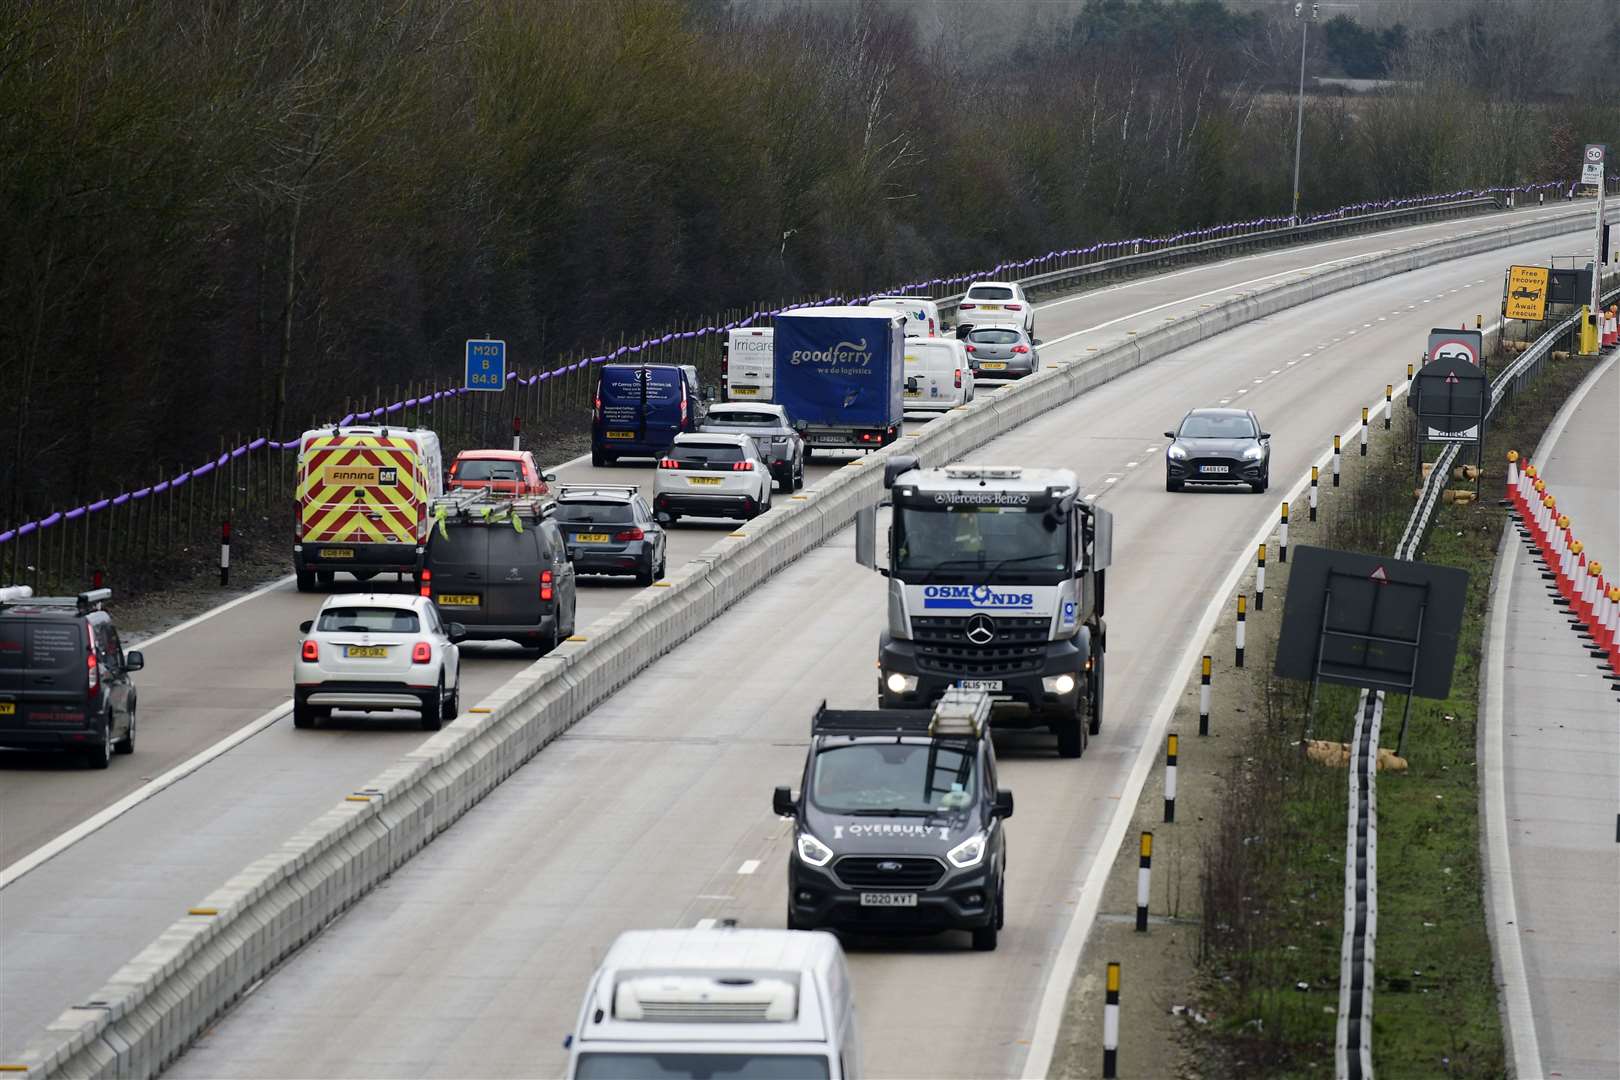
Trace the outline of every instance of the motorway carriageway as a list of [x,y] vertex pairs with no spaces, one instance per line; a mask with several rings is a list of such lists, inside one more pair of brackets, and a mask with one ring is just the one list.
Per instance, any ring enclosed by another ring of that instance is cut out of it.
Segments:
[[[182,1065],[190,1074],[453,1073],[554,1072],[586,976],[616,930],[734,916],[747,925],[781,925],[785,825],[768,814],[768,786],[796,781],[810,712],[823,695],[845,706],[870,703],[883,581],[854,567],[845,537],[804,558],[596,710],[314,944],[237,1015],[298,981],[303,966],[340,951],[344,991],[305,990],[249,1036],[235,1017]],[[1194,404],[1251,402],[1274,435],[1275,477],[1289,478],[1420,352],[1425,329],[1495,309],[1502,266],[1578,247],[1581,231],[1400,276],[1273,317],[1153,364],[1066,405],[974,457],[1074,467],[1120,519],[1111,597],[1108,726],[1081,763],[1058,763],[1044,738],[1007,743],[1007,782],[1017,790],[1007,928],[998,954],[966,957],[953,937],[911,943],[914,964],[887,950],[855,952],[873,1069],[893,1074],[933,1060],[972,1075],[1016,1072],[1049,961],[1157,699],[1176,651],[1226,567],[1276,502],[1237,494],[1169,496],[1162,489],[1162,431]],[[296,733],[283,714],[225,754],[98,828],[0,890],[0,1060],[9,1059],[64,1007],[83,1000],[190,905],[423,740],[413,721],[363,721]],[[288,692],[288,657],[318,600],[280,585],[152,643],[140,682],[143,724],[138,752],[100,775],[10,760],[1,804],[7,865],[232,732],[279,709]],[[1038,305],[1044,361],[1061,363],[1244,290],[1352,258],[1552,212],[1535,210],[1417,227],[1247,256]],[[981,1026],[942,1042],[903,995],[914,980],[948,973],[972,984]],[[497,646],[467,660],[470,706],[528,662]],[[580,588],[580,632],[632,591],[627,585]],[[729,527],[673,529],[672,567],[729,531]],[[596,470],[576,462],[560,470],[565,482],[648,480],[646,468]],[[408,889],[456,893],[440,926],[430,903],[401,907]],[[498,1031],[501,1008],[524,1016]]]

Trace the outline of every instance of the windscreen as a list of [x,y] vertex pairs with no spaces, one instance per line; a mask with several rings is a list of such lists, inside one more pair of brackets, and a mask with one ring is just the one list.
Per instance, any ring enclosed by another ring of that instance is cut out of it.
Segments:
[[1022,335],[1018,330],[999,328],[985,328],[970,331],[967,339],[973,342],[984,344],[1016,344],[1022,340]]
[[460,461],[456,465],[455,480],[460,481],[515,481],[520,479],[520,468],[517,462],[494,459],[469,459]]
[[1257,434],[1253,424],[1246,415],[1219,416],[1215,415],[1191,415],[1184,419],[1178,437],[1230,439],[1252,438]]
[[621,502],[558,502],[556,509],[557,520],[562,523],[591,524],[630,524],[635,520],[630,504]]
[[745,459],[744,451],[740,447],[729,444],[683,444],[677,443],[668,454],[684,466],[695,467],[706,465],[722,465],[727,466]]
[[968,300],[1009,300],[1014,298],[1013,290],[1009,287],[1003,286],[973,286],[966,295]]
[[727,425],[772,428],[782,427],[782,419],[777,415],[769,412],[711,409],[708,415],[708,423]]
[[574,1075],[581,1080],[664,1080],[669,1077],[684,1080],[827,1080],[831,1075],[828,1060],[825,1056],[763,1053],[752,1051],[730,1052],[647,1052],[581,1053]]
[[373,607],[337,607],[322,610],[316,630],[326,632],[354,632],[414,634],[420,629],[417,615],[411,611],[393,608]]
[[855,813],[874,810],[912,812],[957,810],[972,805],[975,789],[975,752],[964,742],[899,743],[884,741],[830,747],[817,753],[811,781],[811,801],[819,808],[830,813]]
[[945,506],[925,507],[896,506],[893,519],[894,571],[908,582],[963,583],[997,581],[1050,582],[1063,578],[1069,567],[1067,533],[1064,523],[1049,511],[1017,506]]

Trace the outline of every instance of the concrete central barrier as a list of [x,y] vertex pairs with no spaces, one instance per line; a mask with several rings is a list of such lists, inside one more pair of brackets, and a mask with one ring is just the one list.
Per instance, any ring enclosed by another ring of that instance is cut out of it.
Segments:
[[88,1001],[61,1014],[14,1063],[29,1075],[148,1077],[158,1074],[247,989],[467,811],[533,755],[635,676],[782,568],[848,525],[857,510],[879,499],[883,458],[895,452],[915,453],[928,466],[946,463],[1064,402],[1165,355],[1252,321],[1341,290],[1429,265],[1562,233],[1590,218],[1588,208],[1373,256],[1245,294],[1101,350],[1082,361],[1050,368],[934,420],[923,431],[851,464],[781,503],[592,626],[586,641],[568,643],[515,677],[486,700],[487,713],[472,713],[450,725],[266,856],[250,864],[161,934]]

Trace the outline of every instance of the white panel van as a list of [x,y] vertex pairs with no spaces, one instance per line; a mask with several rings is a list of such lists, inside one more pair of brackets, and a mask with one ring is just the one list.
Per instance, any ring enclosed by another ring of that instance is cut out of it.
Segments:
[[722,367],[722,401],[773,401],[773,343],[774,333],[771,327],[731,329],[723,346]]
[[938,304],[928,298],[903,296],[876,297],[867,302],[867,306],[890,308],[905,316],[903,335],[909,338],[918,337],[931,338],[940,335],[944,329]]
[[975,392],[974,375],[965,343],[952,338],[914,338],[905,340],[905,386],[904,407],[906,411],[944,411],[972,400]]

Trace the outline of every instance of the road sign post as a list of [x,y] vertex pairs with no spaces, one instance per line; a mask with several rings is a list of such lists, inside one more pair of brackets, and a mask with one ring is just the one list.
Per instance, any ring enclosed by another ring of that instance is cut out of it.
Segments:
[[1593,274],[1590,289],[1586,337],[1594,342],[1593,353],[1597,351],[1595,330],[1600,316],[1601,282],[1603,259],[1603,243],[1605,228],[1606,164],[1607,144],[1587,144],[1584,149],[1583,160],[1582,184],[1596,184],[1596,208],[1594,238]]
[[506,344],[504,340],[486,339],[468,339],[466,343],[464,389],[472,391],[502,391],[506,382]]

